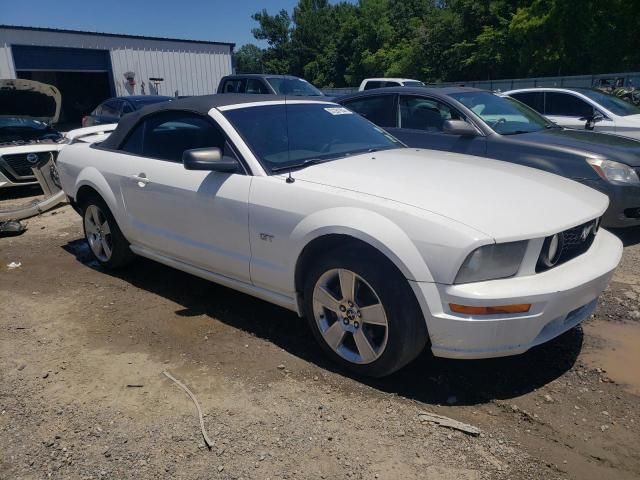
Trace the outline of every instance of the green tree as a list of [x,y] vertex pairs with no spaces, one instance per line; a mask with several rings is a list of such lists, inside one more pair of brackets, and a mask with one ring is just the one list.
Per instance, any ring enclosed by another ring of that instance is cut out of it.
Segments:
[[[319,66],[321,62],[320,58],[330,50],[332,26],[330,20],[332,10],[328,0],[300,0],[294,9],[292,17],[295,27],[291,32],[292,71],[298,74],[304,74],[307,64],[314,63]],[[321,69],[311,67],[311,71],[316,71],[318,76],[323,76]],[[309,78],[312,82],[317,79]]]
[[399,76],[431,81],[458,81],[560,74],[597,73],[640,69],[640,36],[637,32],[637,20],[640,16],[640,0],[583,0],[577,4],[574,0],[360,0],[356,3],[344,2],[332,4],[327,0],[299,0],[291,16],[284,9],[272,16],[264,10],[253,15],[258,24],[253,36],[268,43],[262,59],[265,71],[303,76],[318,86],[354,86],[367,76]]
[[263,54],[263,62],[265,70],[269,73],[278,74],[285,74],[290,73],[292,63],[290,32],[291,34],[291,19],[287,11],[283,9],[277,15],[269,15],[266,9],[256,13],[251,17],[260,25],[252,30],[254,37],[259,40],[266,40],[269,47]]
[[247,44],[240,47],[234,54],[236,73],[263,73],[263,59],[264,51],[254,44]]

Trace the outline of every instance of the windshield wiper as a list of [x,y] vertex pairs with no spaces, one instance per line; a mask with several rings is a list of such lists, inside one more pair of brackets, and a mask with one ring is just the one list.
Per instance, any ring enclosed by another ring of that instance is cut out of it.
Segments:
[[534,131],[520,130],[514,130],[516,131],[502,133],[502,135],[513,135],[522,134],[531,133]]
[[372,147],[367,149],[343,152],[334,156],[327,157],[323,158],[317,157],[307,159],[299,163],[287,165],[272,167],[270,172],[277,172],[303,168],[309,166],[330,161],[348,157],[362,153],[371,153],[391,149],[394,147]]
[[299,163],[274,167],[270,168],[272,172],[276,172],[289,170],[302,168],[313,165],[321,163],[329,159],[315,158],[309,158]]

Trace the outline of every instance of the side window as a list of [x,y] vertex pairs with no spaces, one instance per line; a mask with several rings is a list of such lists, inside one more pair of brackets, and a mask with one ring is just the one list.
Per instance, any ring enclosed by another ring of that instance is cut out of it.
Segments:
[[198,148],[216,147],[221,149],[225,157],[237,158],[228,144],[221,130],[211,123],[209,119],[195,114],[184,112],[166,112],[148,118],[141,123],[137,125],[123,144],[120,149],[126,152],[147,157],[181,163],[183,151]]
[[222,92],[225,93],[245,93],[245,87],[246,81],[243,79],[239,79],[226,79]]
[[391,81],[387,81],[382,83],[384,83],[383,87],[395,87],[402,86],[399,82]]
[[397,123],[396,120],[395,95],[381,95],[358,99],[344,103],[348,108],[361,115],[377,125],[383,127],[395,127]]
[[247,79],[246,88],[246,94],[269,94],[270,92],[264,84],[260,79],[251,78]]
[[593,108],[586,102],[577,97],[569,94],[556,92],[546,92],[545,105],[545,114],[552,115],[575,117],[584,117],[593,115]]
[[120,117],[120,114],[122,103],[120,100],[109,100],[104,102],[102,106],[102,110],[101,115],[111,117]]
[[538,112],[544,115],[544,92],[522,92],[510,95],[517,100],[527,105]]
[[386,82],[380,81],[369,81],[364,85],[364,90],[368,90],[373,89],[384,87]]
[[132,113],[134,110],[131,105],[127,102],[125,102],[127,101],[123,102],[122,113],[122,115],[129,113]]
[[429,98],[412,96],[400,96],[400,128],[413,129],[434,132],[442,132],[443,128],[444,122],[451,119],[458,120],[465,120],[456,110],[443,103]]
[[133,129],[120,147],[119,150],[136,155],[142,155],[142,149],[144,141],[144,122],[140,123]]

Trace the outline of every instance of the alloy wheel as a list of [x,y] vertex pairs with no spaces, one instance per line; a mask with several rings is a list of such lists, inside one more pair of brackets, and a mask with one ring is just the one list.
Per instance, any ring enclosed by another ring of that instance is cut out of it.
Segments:
[[87,240],[92,251],[96,258],[102,262],[108,262],[112,255],[113,248],[111,232],[108,221],[103,211],[97,205],[89,205],[86,209],[84,215],[84,225]]
[[388,322],[385,310],[379,297],[373,288],[359,275],[347,269],[331,269],[323,274],[316,282],[313,292],[313,306],[314,318],[320,332],[327,345],[342,358],[355,364],[369,364],[378,359],[384,352],[388,336]]

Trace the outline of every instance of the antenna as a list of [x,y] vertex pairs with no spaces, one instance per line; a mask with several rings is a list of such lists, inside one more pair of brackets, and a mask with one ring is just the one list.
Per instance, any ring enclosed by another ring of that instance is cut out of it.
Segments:
[[[290,162],[290,139],[289,135],[288,112],[288,107],[286,94],[284,99],[285,115],[286,128],[287,142],[287,161]],[[290,184],[295,182],[295,180],[292,176],[292,172],[290,168],[288,172],[288,176],[285,182]]]

